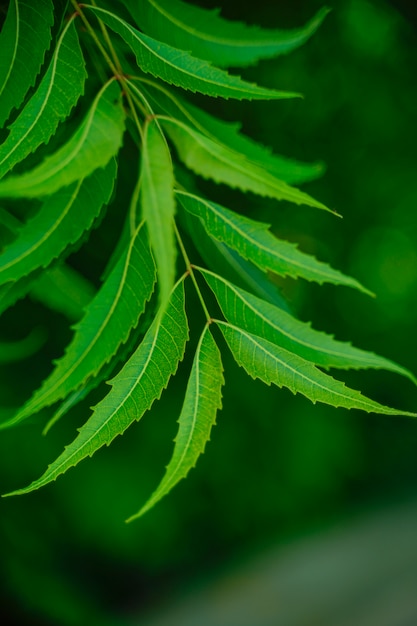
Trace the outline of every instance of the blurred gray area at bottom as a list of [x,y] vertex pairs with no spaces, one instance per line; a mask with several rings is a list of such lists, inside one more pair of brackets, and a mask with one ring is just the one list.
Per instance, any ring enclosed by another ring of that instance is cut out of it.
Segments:
[[132,622],[137,626],[417,626],[417,501],[362,515],[327,530],[280,547],[230,572],[183,595],[179,600],[141,621]]

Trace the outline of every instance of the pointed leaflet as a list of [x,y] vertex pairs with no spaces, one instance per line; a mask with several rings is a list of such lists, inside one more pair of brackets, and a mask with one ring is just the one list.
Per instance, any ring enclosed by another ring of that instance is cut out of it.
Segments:
[[351,344],[338,341],[331,336],[313,329],[310,324],[301,322],[285,311],[235,286],[223,278],[203,269],[199,269],[215,295],[223,314],[228,322],[253,334],[261,337],[315,364],[325,368],[359,369],[364,368],[385,369],[407,377],[415,383],[416,381],[412,374],[405,369],[391,361],[373,353],[355,348]]
[[221,407],[221,388],[224,383],[222,365],[220,352],[213,338],[208,326],[206,326],[199,341],[186,391],[183,407],[178,421],[179,427],[175,442],[174,452],[161,482],[155,491],[138,513],[130,517],[127,521],[131,521],[141,516],[150,509],[163,497],[182,479],[186,477],[188,473],[195,465],[210,438],[211,429],[215,422],[217,412]]
[[87,457],[92,455],[104,445],[109,445],[117,436],[122,434],[130,425],[141,418],[146,410],[149,410],[155,400],[159,398],[170,378],[175,372],[183,356],[188,335],[188,328],[184,305],[184,288],[182,279],[176,286],[162,315],[157,315],[139,347],[115,378],[110,381],[112,388],[105,398],[95,406],[93,414],[79,430],[79,435],[49,467],[43,476],[27,487],[7,495],[22,494],[44,486]]
[[91,174],[95,169],[105,166],[121,147],[125,116],[121,98],[120,86],[112,79],[100,91],[96,97],[86,117],[71,139],[53,154],[45,159],[41,164],[30,171],[17,176],[10,176],[0,181],[0,196],[19,197],[37,197],[51,194],[59,189]]
[[210,235],[223,242],[235,250],[243,257],[253,262],[256,266],[265,271],[269,270],[285,276],[299,277],[320,283],[327,282],[349,286],[370,294],[360,283],[325,264],[317,260],[312,256],[298,250],[296,244],[278,239],[268,231],[269,225],[242,216],[217,204],[194,195],[178,191],[177,196],[183,206],[192,214],[201,218],[205,228]]
[[176,148],[181,161],[190,169],[205,178],[209,178],[218,183],[224,183],[233,188],[238,188],[244,191],[250,191],[259,195],[292,202],[298,204],[304,204],[329,211],[326,206],[312,198],[307,194],[287,184],[234,150],[212,140],[178,120],[161,116],[159,118]]
[[240,133],[241,124],[227,122],[215,117],[193,105],[160,84],[144,78],[129,80],[130,84],[134,86],[134,81],[140,81],[140,89],[153,104],[156,112],[166,114],[183,122],[190,124],[197,130],[217,142],[231,148],[273,175],[289,184],[300,183],[312,180],[323,174],[325,168],[322,163],[304,163],[272,153],[270,149],[254,141],[248,137]]
[[251,377],[260,379],[268,385],[272,383],[280,387],[287,387],[293,394],[300,393],[315,403],[320,402],[334,406],[389,415],[399,415],[416,416],[416,414],[397,410],[384,406],[363,396],[360,392],[350,389],[343,383],[322,372],[310,362],[293,353],[249,332],[223,322],[218,322],[227,343],[237,363],[244,368]]
[[192,52],[196,57],[210,61],[216,65],[225,67],[232,66],[245,66],[256,63],[260,59],[272,57],[287,53],[301,45],[317,30],[329,10],[323,8],[304,28],[287,30],[269,30],[236,22],[227,21],[219,16],[219,9],[208,10],[177,0],[123,0],[140,28],[150,35],[175,47]]
[[13,109],[20,106],[29,88],[33,85],[43,63],[45,52],[49,47],[51,39],[51,27],[53,23],[53,6],[51,0],[38,0],[34,2],[18,0],[10,0],[8,12],[0,36],[0,128],[4,124]]
[[87,178],[58,191],[47,199],[37,214],[22,227],[17,237],[5,250],[0,256],[0,284],[13,280],[17,280],[38,268],[46,267],[71,244],[79,240],[83,233],[89,229],[98,215],[103,205],[109,201],[113,190],[116,173],[116,163],[114,159],[103,169],[98,169]]
[[75,334],[64,355],[55,363],[55,369],[13,419],[0,425],[0,428],[11,426],[31,415],[67,396],[70,392],[79,388],[90,377],[96,375],[100,369],[115,353],[120,345],[127,340],[130,330],[136,326],[148,300],[152,294],[154,283],[154,265],[150,252],[144,227],[140,226],[132,238],[129,246],[120,258],[105,282],[86,310],[86,314],[75,327]]
[[211,65],[204,60],[194,57],[187,52],[175,48],[142,33],[117,16],[105,10],[89,6],[84,6],[83,11],[92,11],[101,20],[115,32],[119,34],[135,54],[138,66],[144,71],[167,82],[191,91],[217,97],[241,99],[275,99],[295,97],[300,94],[278,91],[260,87],[255,84],[249,83]]
[[207,266],[235,284],[247,289],[279,307],[288,310],[288,305],[277,286],[269,278],[267,274],[259,269],[252,263],[241,257],[238,253],[219,241],[210,236],[205,230],[201,220],[184,210],[180,202],[179,207],[179,214],[182,224],[195,244],[198,253],[205,262]]
[[165,139],[156,121],[146,122],[143,134],[143,143],[141,161],[141,202],[142,214],[147,224],[149,237],[157,268],[159,288],[162,302],[166,302],[174,284],[175,274],[176,249],[174,231],[174,224],[175,202],[173,189],[174,185],[174,177],[171,156]]
[[67,24],[58,41],[52,58],[48,68],[38,87],[17,118],[10,127],[10,132],[5,141],[0,147],[0,178],[4,176],[14,165],[22,160],[40,145],[49,141],[50,137],[54,134],[58,124],[67,117],[83,92],[86,74],[84,61],[74,23],[75,16]]

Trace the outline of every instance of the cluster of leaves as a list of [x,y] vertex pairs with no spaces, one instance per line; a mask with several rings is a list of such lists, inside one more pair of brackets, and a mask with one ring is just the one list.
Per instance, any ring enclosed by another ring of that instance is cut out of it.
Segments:
[[[204,449],[221,403],[223,372],[219,345],[227,345],[236,361],[250,376],[334,406],[392,415],[402,413],[363,396],[323,371],[332,368],[383,368],[415,380],[407,370],[384,358],[341,342],[296,319],[283,307],[283,300],[269,273],[366,290],[358,282],[273,235],[268,226],[218,204],[198,192],[193,174],[256,195],[327,210],[324,205],[293,186],[320,175],[321,165],[301,163],[279,156],[242,134],[238,125],[224,122],[190,103],[183,91],[228,99],[283,99],[299,95],[251,84],[223,68],[246,66],[288,52],[307,41],[328,13],[324,8],[303,28],[291,30],[266,30],[224,20],[217,11],[208,11],[178,0],[124,0],[90,5],[64,2],[11,0],[1,33],[0,122],[8,124],[0,150],[0,224],[3,248],[0,257],[0,313],[25,296],[39,298],[46,306],[71,311],[71,301],[62,284],[72,291],[82,288],[83,279],[65,259],[87,240],[114,198],[118,172],[125,166],[120,151],[126,131],[140,154],[137,178],[121,237],[107,263],[102,283],[73,328],[73,338],[39,388],[0,428],[15,426],[48,406],[55,409],[44,431],[105,380],[111,386],[73,440],[37,481],[13,494],[29,492],[50,482],[119,435],[142,416],[160,396],[184,355],[189,332],[185,303],[185,282],[196,290],[206,319],[194,356],[180,416],[173,454],[160,485],[132,520],[149,509],[191,470]],[[16,360],[39,348],[42,339],[35,334],[25,342],[0,346],[0,357]],[[191,241],[197,242],[205,267],[194,266],[189,260]],[[16,199],[26,199],[17,211]]]

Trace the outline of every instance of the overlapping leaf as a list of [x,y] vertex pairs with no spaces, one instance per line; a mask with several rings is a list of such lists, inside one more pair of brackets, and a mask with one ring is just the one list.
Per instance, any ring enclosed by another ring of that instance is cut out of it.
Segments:
[[71,244],[79,240],[83,233],[89,229],[101,210],[102,206],[108,202],[112,194],[116,173],[116,164],[113,159],[104,169],[98,169],[87,178],[58,191],[47,199],[37,214],[22,227],[17,237],[0,256],[0,284],[10,281],[16,281],[38,268],[46,267],[56,258]]
[[203,177],[211,179],[218,183],[224,183],[233,188],[238,188],[244,191],[250,191],[261,196],[274,198],[278,200],[286,200],[298,204],[304,204],[322,209],[329,210],[326,206],[315,200],[307,194],[289,185],[261,167],[245,158],[245,156],[226,146],[216,142],[176,119],[161,116],[160,119],[164,128],[173,142],[181,160],[188,168]]
[[84,10],[92,11],[101,20],[115,32],[119,34],[135,54],[138,66],[145,72],[184,89],[216,97],[243,99],[277,99],[295,97],[299,94],[268,89],[245,81],[213,66],[204,60],[194,57],[187,52],[179,50],[140,32],[125,21],[109,11],[89,6],[85,6]]
[[170,152],[159,127],[154,120],[145,125],[143,133],[143,141],[141,161],[141,202],[142,214],[147,224],[151,245],[155,259],[157,268],[161,302],[166,302],[174,284],[175,276],[176,250],[174,227],[175,202],[174,195],[174,176]]
[[182,479],[186,477],[189,472],[196,464],[199,457],[204,451],[206,444],[209,440],[212,427],[215,423],[217,412],[221,407],[221,389],[224,382],[222,365],[220,352],[207,325],[201,337],[196,351],[181,413],[179,419],[179,427],[175,442],[173,455],[166,469],[166,473],[158,487],[138,513],[130,517],[128,521],[138,518],[150,509],[163,497]]
[[221,67],[238,66],[245,66],[256,63],[260,59],[269,58],[287,53],[301,45],[317,30],[327,13],[328,9],[323,9],[301,29],[281,30],[263,29],[259,27],[228,21],[220,17],[218,9],[208,10],[177,0],[123,0],[140,28],[153,37],[180,49],[190,51],[198,58],[205,59]]
[[4,124],[13,109],[20,106],[29,88],[33,85],[43,63],[45,52],[49,47],[51,39],[51,28],[54,20],[52,0],[38,0],[34,2],[22,0],[11,0],[5,22],[1,31],[0,38],[0,127]]
[[[163,85],[141,77],[140,82],[140,89],[155,106],[155,111],[169,116],[191,125],[198,131],[215,141],[232,149],[264,169],[274,176],[290,184],[306,182],[314,179],[323,174],[325,166],[321,163],[303,163],[274,153],[266,147],[254,141],[240,132],[241,124],[226,122],[193,105],[177,94],[170,91]],[[135,84],[133,80],[129,84]]]
[[306,397],[314,403],[319,402],[348,409],[357,409],[365,411],[389,415],[398,415],[417,416],[415,414],[389,408],[367,398],[357,391],[349,388],[343,383],[322,372],[310,362],[291,352],[269,341],[242,329],[223,322],[218,322],[228,345],[237,363],[245,369],[248,374],[254,378],[258,378],[267,384],[273,383],[279,387],[287,387],[293,394],[300,393]]
[[256,266],[265,271],[269,270],[285,276],[300,277],[320,283],[327,282],[353,287],[364,292],[369,293],[360,283],[299,250],[296,245],[276,238],[268,231],[269,225],[242,216],[215,203],[194,195],[178,191],[177,196],[182,205],[192,214],[201,218],[205,228],[210,235],[223,242],[235,250],[243,257],[253,262]]
[[299,321],[287,312],[237,287],[218,275],[203,269],[199,269],[214,293],[225,318],[233,325],[240,327],[253,334],[261,337],[315,364],[325,368],[359,369],[368,368],[385,369],[407,377],[415,383],[417,382],[414,376],[404,368],[389,360],[373,353],[355,348],[351,344],[338,341],[326,333],[314,330],[310,324]]
[[17,118],[10,127],[10,132],[5,141],[0,147],[0,178],[4,176],[14,165],[22,160],[40,145],[47,142],[54,133],[59,123],[67,117],[83,92],[86,74],[84,61],[74,23],[74,17],[67,24],[58,41],[51,61],[47,70],[38,87]]
[[86,177],[98,168],[105,166],[118,151],[122,142],[125,116],[121,98],[120,86],[112,79],[100,91],[96,97],[86,117],[71,139],[53,154],[45,159],[41,164],[30,171],[17,176],[10,176],[0,181],[0,196],[19,197],[36,197],[49,195],[61,188]]
[[56,362],[55,369],[13,419],[0,425],[7,427],[18,423],[30,415],[52,404],[65,397],[72,391],[77,389],[90,377],[96,375],[101,368],[115,353],[120,345],[127,340],[130,330],[136,326],[154,287],[154,267],[144,226],[139,226],[128,248],[120,258],[105,282],[88,307],[85,315],[75,327],[75,334],[63,357]]
[[79,435],[51,465],[42,477],[27,487],[7,495],[22,494],[41,487],[54,480],[61,474],[87,457],[93,455],[100,447],[110,444],[117,436],[122,434],[133,422],[139,420],[161,394],[170,378],[174,374],[183,355],[188,335],[188,328],[184,305],[184,288],[182,279],[176,286],[163,315],[158,315],[149,329],[139,347],[115,378],[110,381],[112,389],[94,409],[93,415],[80,430]]

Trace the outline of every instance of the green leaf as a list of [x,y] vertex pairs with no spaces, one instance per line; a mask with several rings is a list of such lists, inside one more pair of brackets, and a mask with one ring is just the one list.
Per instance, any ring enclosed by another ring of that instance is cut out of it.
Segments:
[[403,415],[415,417],[416,414],[389,408],[367,398],[357,391],[349,388],[343,383],[322,372],[310,362],[291,352],[247,331],[223,322],[217,322],[237,363],[244,368],[251,377],[260,379],[268,385],[272,383],[280,387],[287,387],[293,394],[300,393],[315,403],[320,402],[334,406],[349,409],[356,409],[388,415]]
[[195,465],[210,438],[211,427],[215,424],[217,412],[221,407],[221,389],[224,382],[222,365],[220,352],[213,338],[208,326],[206,326],[201,337],[196,351],[181,413],[179,419],[179,427],[175,442],[173,455],[166,469],[166,473],[155,491],[141,509],[127,520],[129,522],[141,516],[150,509],[163,497],[170,492],[175,485],[186,476]]
[[151,246],[156,263],[161,302],[166,302],[172,289],[175,278],[176,250],[174,227],[175,201],[174,196],[174,176],[171,157],[166,141],[156,121],[146,122],[143,132],[143,140],[141,162],[141,201],[142,215],[147,224]]
[[310,324],[299,321],[287,312],[239,288],[217,275],[204,269],[199,269],[215,295],[223,314],[228,322],[288,350],[311,362],[324,368],[359,369],[370,368],[383,369],[394,372],[407,377],[416,384],[416,378],[404,368],[389,360],[376,354],[355,348],[351,344],[338,341],[331,336],[313,329]]
[[45,159],[41,164],[30,171],[17,176],[10,176],[0,181],[0,197],[6,196],[13,197],[37,197],[51,194],[61,188],[86,177],[98,168],[105,166],[118,151],[122,142],[125,116],[121,98],[120,87],[113,78],[100,91],[96,97],[86,117],[71,139],[53,154]]
[[288,310],[288,305],[277,286],[271,281],[266,273],[257,268],[254,264],[240,256],[237,252],[209,235],[205,229],[201,220],[183,209],[181,203],[178,204],[179,214],[182,224],[193,242],[199,254],[206,264],[210,268],[232,282],[245,288],[281,308]]
[[51,39],[51,29],[54,19],[53,13],[54,9],[51,0],[38,0],[34,2],[18,0],[10,0],[8,12],[0,36],[0,126],[1,128],[13,109],[20,106],[29,88],[33,85],[43,63],[45,52],[49,47]]
[[59,123],[67,117],[83,92],[86,74],[84,61],[74,23],[75,16],[67,24],[58,41],[52,58],[48,68],[38,87],[17,118],[10,127],[10,132],[5,141],[0,147],[0,178],[4,176],[15,164],[22,160],[40,145],[47,142],[54,133]]
[[94,407],[94,412],[85,425],[80,428],[78,436],[48,468],[44,475],[27,487],[6,495],[23,494],[43,486],[54,480],[61,474],[87,457],[92,455],[100,448],[111,443],[117,436],[122,434],[134,422],[140,420],[143,415],[160,396],[172,375],[176,372],[179,362],[183,357],[186,342],[188,338],[188,326],[184,306],[183,278],[175,287],[169,302],[162,315],[157,316],[145,336],[144,340],[116,377],[110,381],[112,388],[102,401]]
[[116,173],[116,163],[114,159],[103,169],[98,169],[87,178],[58,191],[47,199],[37,214],[22,227],[17,237],[5,250],[0,256],[0,284],[9,281],[16,281],[38,268],[46,267],[66,249],[69,245],[78,241],[84,232],[88,231],[99,214],[102,206],[108,202],[113,190]]
[[307,194],[287,184],[234,150],[212,140],[178,120],[161,116],[159,118],[176,148],[181,161],[194,172],[205,178],[209,178],[218,183],[223,183],[233,188],[238,188],[243,191],[250,191],[261,196],[269,197],[279,200],[286,200],[298,204],[304,204],[330,211],[326,206],[312,198]]
[[226,122],[213,116],[188,102],[176,93],[172,92],[163,85],[144,78],[137,78],[130,81],[131,86],[136,81],[140,82],[140,90],[153,104],[156,112],[168,115],[192,126],[197,130],[214,141],[230,148],[244,156],[249,160],[266,170],[274,176],[290,184],[306,182],[315,179],[323,174],[325,169],[323,163],[304,163],[279,155],[272,153],[270,149],[254,141],[248,137],[240,133],[241,124]]
[[318,28],[329,11],[325,8],[320,10],[315,17],[302,28],[287,30],[268,30],[255,26],[249,26],[243,23],[227,21],[219,16],[219,9],[208,10],[177,0],[123,0],[140,28],[148,34],[177,48],[189,51],[195,56],[209,61],[221,67],[252,65],[261,59],[274,57],[286,53],[303,44]]
[[211,65],[207,61],[194,57],[187,52],[175,48],[142,33],[117,16],[105,10],[85,5],[84,11],[92,11],[101,20],[115,32],[119,34],[136,56],[137,63],[141,70],[161,79],[166,82],[180,87],[184,89],[216,97],[243,99],[276,99],[296,97],[300,94],[273,90],[260,87],[255,84],[244,81],[240,78],[232,75]]
[[244,258],[253,262],[256,266],[265,271],[272,271],[284,276],[299,277],[320,283],[327,282],[353,287],[367,294],[371,293],[354,279],[344,275],[330,266],[299,250],[295,244],[278,239],[268,231],[269,225],[249,219],[219,205],[194,195],[178,191],[177,196],[182,205],[192,214],[201,218],[205,228],[210,235],[223,242],[235,250]]
[[115,353],[120,345],[127,340],[130,330],[136,326],[152,293],[155,279],[154,267],[144,227],[140,226],[137,230],[128,247],[87,309],[85,315],[75,327],[75,334],[63,357],[56,362],[54,370],[12,420],[0,424],[1,429],[18,423],[29,416],[67,396],[70,392],[82,386],[88,378],[95,375],[110,359]]

